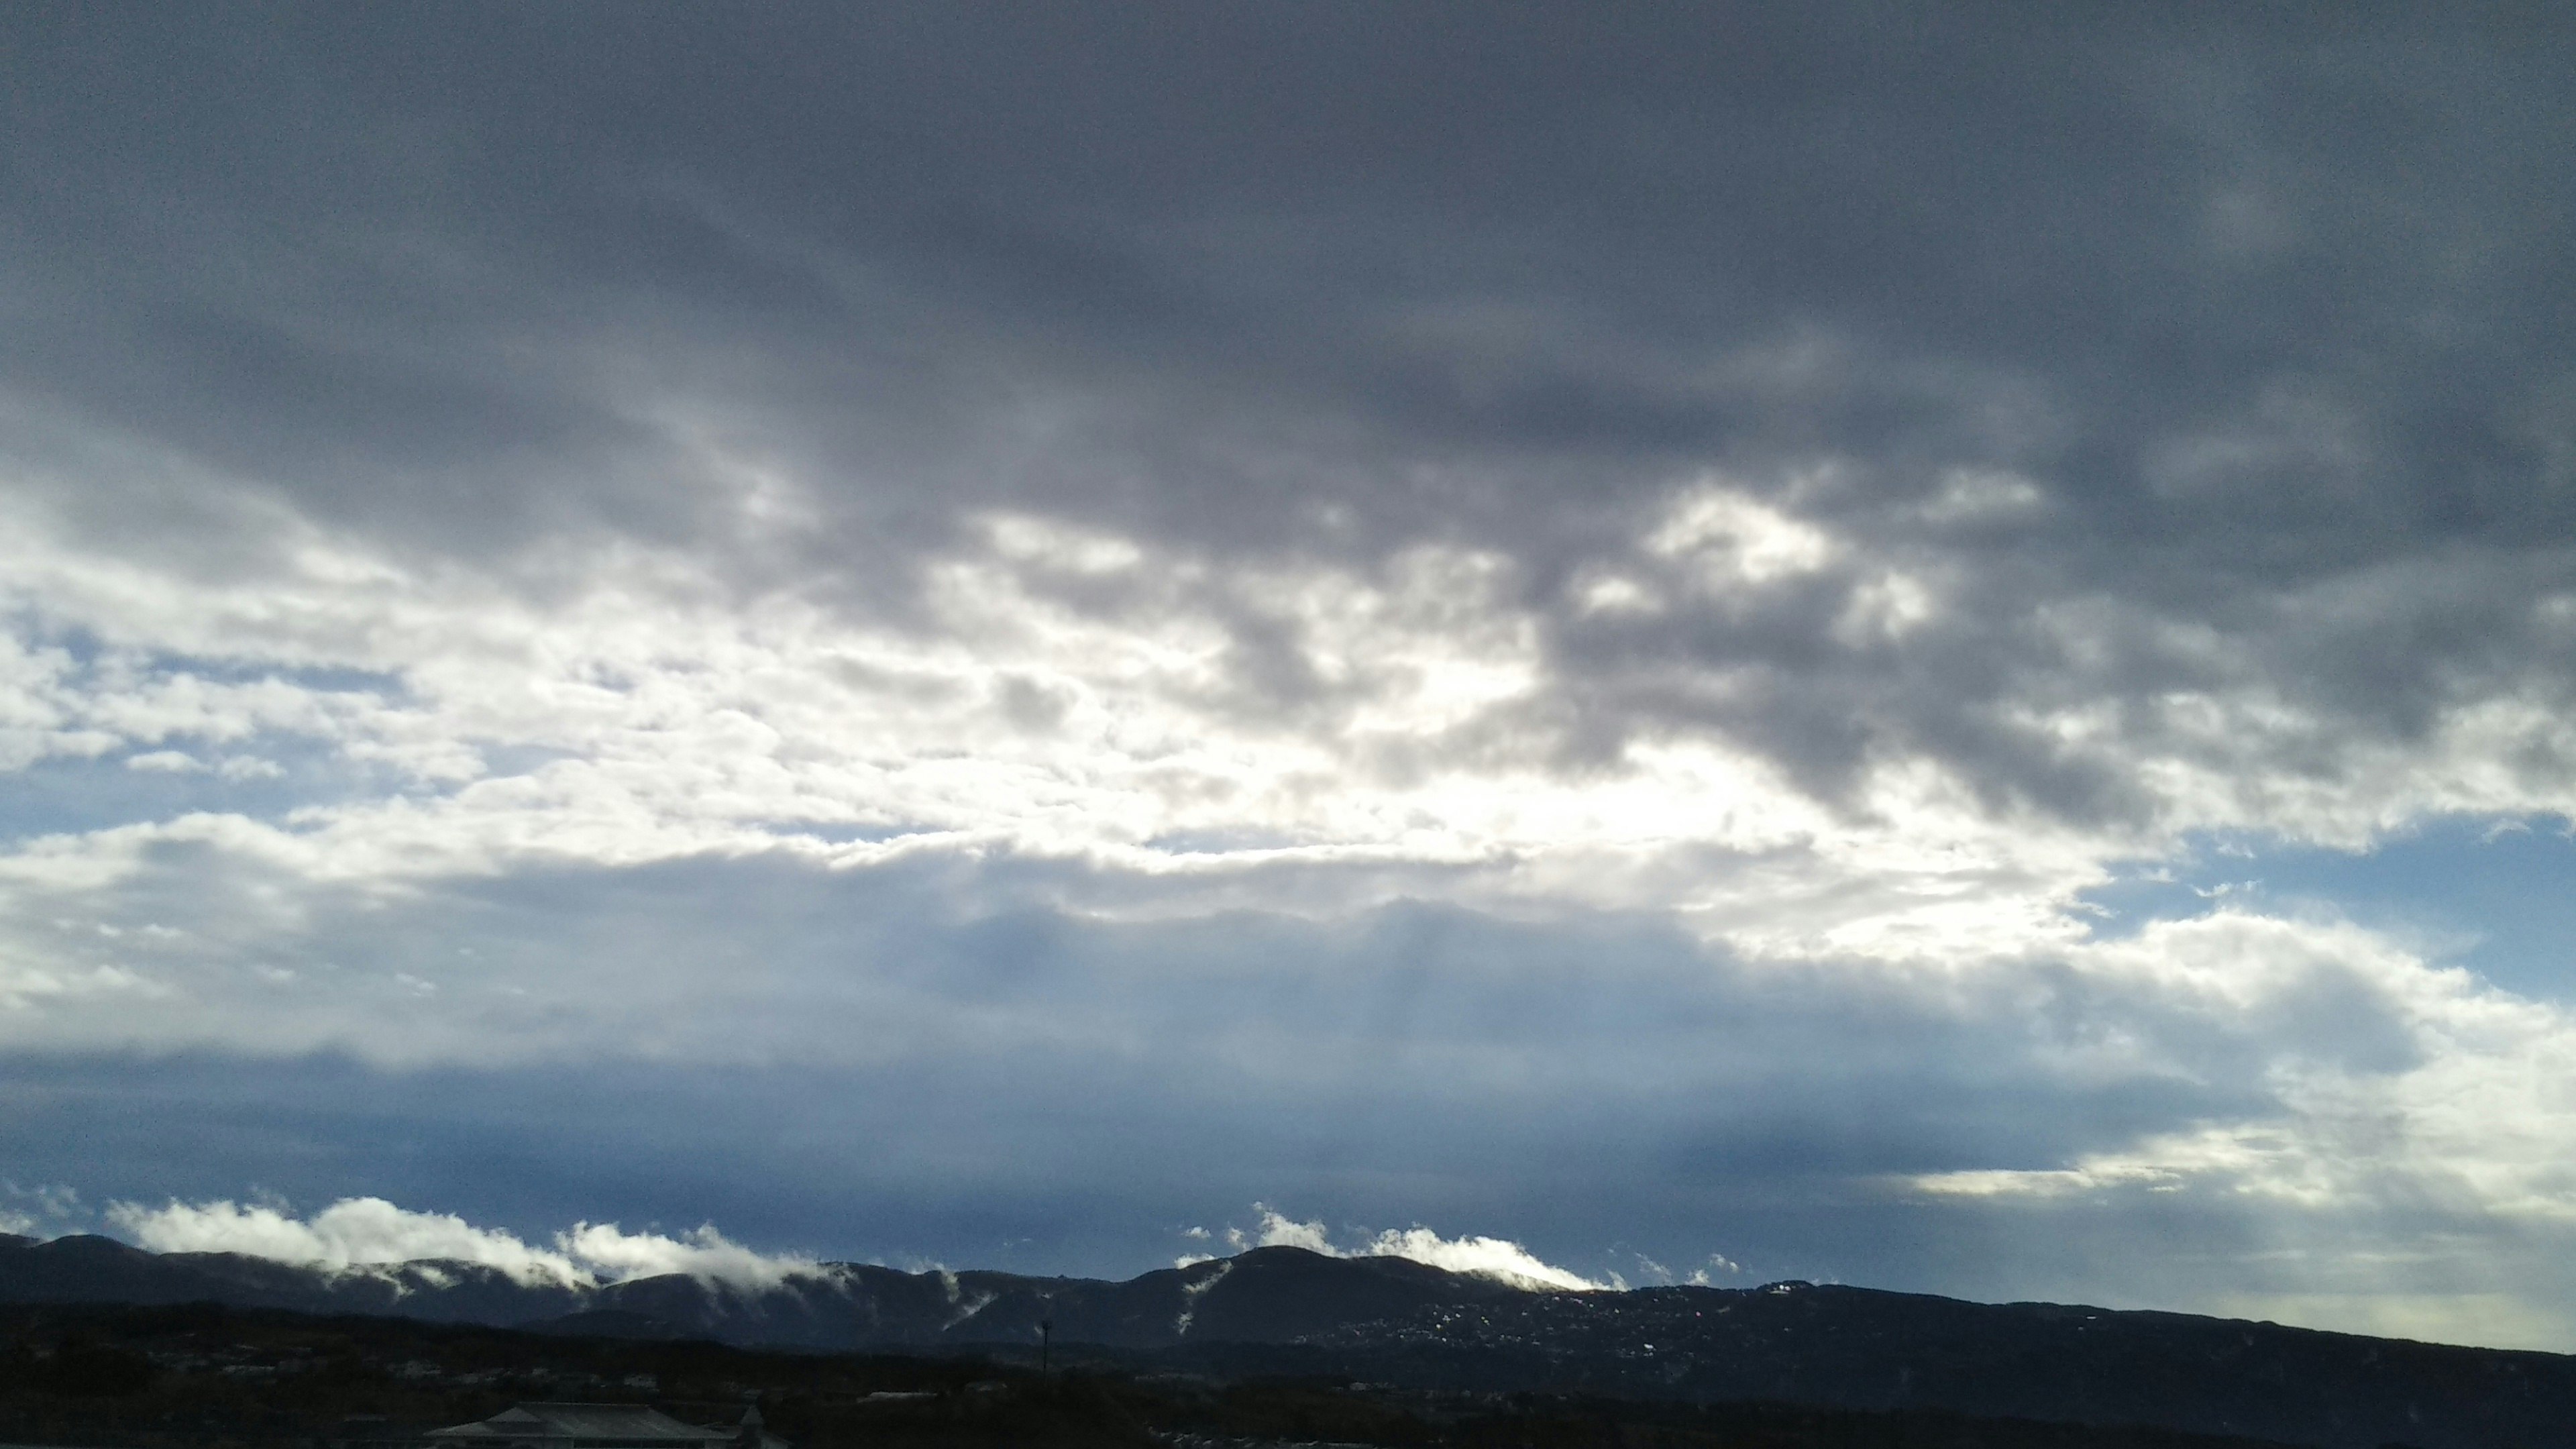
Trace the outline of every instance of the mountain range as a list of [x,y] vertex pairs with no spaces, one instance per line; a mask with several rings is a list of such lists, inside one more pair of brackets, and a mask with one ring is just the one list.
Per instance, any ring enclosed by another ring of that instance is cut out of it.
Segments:
[[1745,1290],[1678,1286],[1607,1292],[1548,1291],[1389,1257],[1338,1258],[1277,1246],[1116,1281],[826,1264],[755,1286],[674,1274],[595,1286],[524,1280],[487,1265],[440,1260],[330,1270],[232,1254],[150,1253],[104,1237],[0,1238],[0,1303],[194,1303],[517,1326],[586,1336],[684,1338],[810,1349],[1029,1350],[1046,1322],[1065,1351],[1135,1366],[1234,1377],[1300,1375],[1429,1389],[1570,1392],[1712,1403],[1754,1400],[1860,1409],[1913,1408],[2092,1424],[2132,1424],[2348,1449],[2576,1449],[2576,1357],[2390,1340],[2190,1315],[2027,1303],[1996,1305],[1833,1285],[1779,1283]]

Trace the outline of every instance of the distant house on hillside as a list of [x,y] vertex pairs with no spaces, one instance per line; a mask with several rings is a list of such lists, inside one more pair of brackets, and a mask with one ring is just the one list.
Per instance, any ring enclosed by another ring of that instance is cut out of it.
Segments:
[[756,1406],[747,1409],[740,1423],[727,1428],[688,1424],[648,1407],[632,1405],[560,1403],[523,1403],[485,1420],[434,1430],[426,1436],[428,1443],[446,1449],[790,1449],[786,1442],[766,1433]]

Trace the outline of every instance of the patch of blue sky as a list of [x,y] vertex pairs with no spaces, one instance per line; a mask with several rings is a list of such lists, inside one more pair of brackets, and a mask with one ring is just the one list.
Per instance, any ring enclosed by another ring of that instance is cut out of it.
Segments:
[[[398,672],[341,666],[295,665],[273,661],[227,658],[154,650],[122,658],[154,676],[187,675],[213,683],[235,685],[274,679],[316,692],[372,694],[394,704],[411,699],[410,683]],[[0,613],[8,630],[29,647],[59,650],[82,671],[92,670],[117,652],[101,642],[93,631],[79,626],[57,624],[23,608]]]
[[475,739],[469,741],[482,761],[486,777],[501,778],[533,774],[558,761],[581,758],[581,752],[554,746]]
[[[49,835],[82,833],[206,812],[277,822],[294,810],[389,793],[385,767],[352,761],[324,741],[271,735],[211,750],[183,738],[156,749],[125,751],[97,758],[51,758],[17,771],[0,772],[0,841],[17,842]],[[131,759],[179,753],[197,761],[196,767],[135,768]]]
[[260,661],[243,661],[157,653],[145,661],[152,674],[164,676],[187,675],[216,684],[239,685],[275,680],[318,693],[367,694],[396,705],[413,702],[411,687],[402,674],[340,666],[292,666]]
[[2114,882],[2084,894],[2097,938],[2125,937],[2152,921],[2189,918],[2226,905],[2271,914],[2327,912],[2397,937],[2443,964],[2464,966],[2501,988],[2539,999],[2576,1001],[2576,833],[2559,817],[2448,817],[2429,821],[2356,853],[2294,844],[2255,835],[2212,834],[2195,837],[2179,859],[2131,863]]

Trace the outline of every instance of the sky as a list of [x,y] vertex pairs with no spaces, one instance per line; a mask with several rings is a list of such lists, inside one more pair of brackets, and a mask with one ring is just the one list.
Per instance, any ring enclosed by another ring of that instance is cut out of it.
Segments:
[[1566,1284],[1809,1279],[1966,1296],[2178,1309],[2460,1342],[2576,1348],[2576,27],[2545,8],[1749,5],[960,4],[13,6],[0,25],[0,1227],[345,1263],[449,1252],[566,1279],[861,1260],[1120,1276],[1260,1241],[1407,1254]]

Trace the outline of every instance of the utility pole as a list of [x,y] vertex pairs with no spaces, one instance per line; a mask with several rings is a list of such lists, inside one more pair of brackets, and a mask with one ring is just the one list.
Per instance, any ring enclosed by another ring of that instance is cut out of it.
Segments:
[[1042,1296],[1043,1308],[1040,1326],[1041,1336],[1041,1378],[1049,1377],[1051,1369],[1052,1294]]

